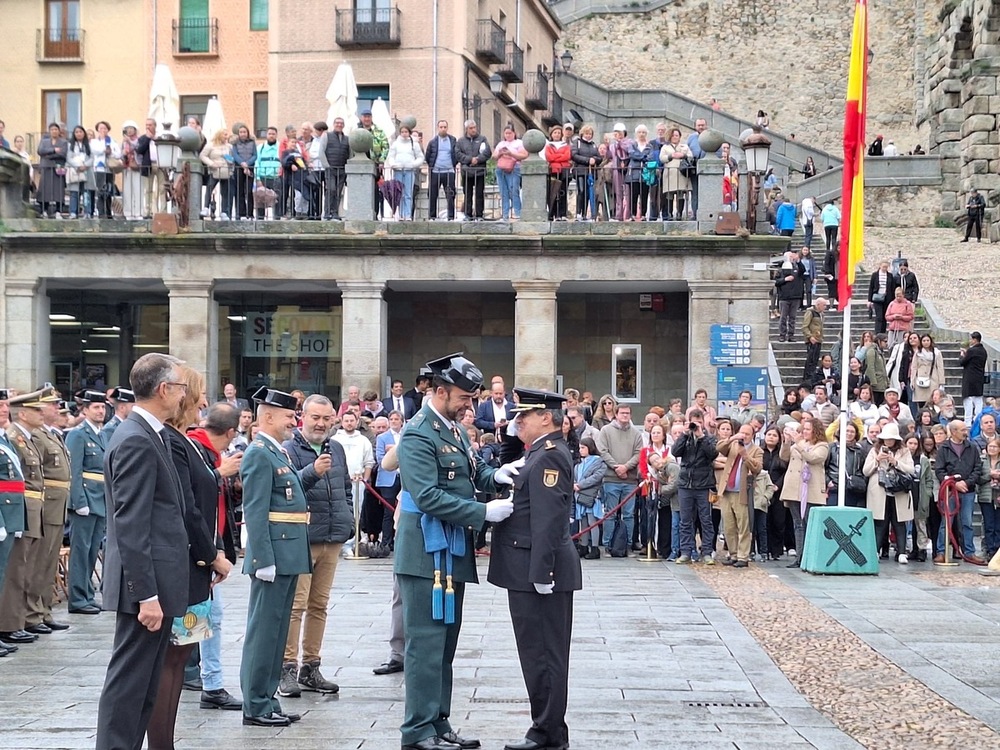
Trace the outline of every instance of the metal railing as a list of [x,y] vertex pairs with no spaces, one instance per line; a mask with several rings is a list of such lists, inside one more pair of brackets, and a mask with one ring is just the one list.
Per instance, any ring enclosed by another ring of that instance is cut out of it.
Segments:
[[55,28],[36,29],[36,62],[66,62],[75,63],[83,61],[85,31],[81,29]]
[[401,45],[401,13],[397,6],[387,8],[367,8],[337,9],[336,14],[336,43],[342,47],[395,47]]
[[491,19],[478,19],[475,55],[486,64],[498,64],[503,63],[506,57],[506,35],[504,29],[497,23]]
[[524,102],[526,107],[532,111],[544,110],[548,108],[549,102],[549,82],[550,74],[540,68],[536,72],[527,74],[525,84],[525,95]]
[[524,54],[523,50],[513,41],[507,41],[504,61],[500,63],[497,72],[506,83],[519,83],[524,81],[524,64],[523,60]]
[[174,55],[218,55],[218,18],[188,18],[186,19],[174,19],[172,25],[172,43]]

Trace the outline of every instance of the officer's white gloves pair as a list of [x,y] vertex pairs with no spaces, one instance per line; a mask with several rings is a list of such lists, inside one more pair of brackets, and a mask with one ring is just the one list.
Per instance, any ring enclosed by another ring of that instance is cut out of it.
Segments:
[[519,469],[525,465],[525,458],[523,457],[515,461],[501,466],[494,474],[493,479],[495,484],[513,485],[515,476],[519,475]]
[[0,527],[0,543],[1,543],[6,540],[8,534],[5,527]]
[[512,499],[496,499],[486,503],[486,512],[485,521],[492,523],[496,523],[506,520],[513,512],[513,503]]
[[546,584],[536,583],[532,584],[538,594],[546,595],[554,593],[554,582]]
[[266,582],[274,582],[276,575],[276,565],[271,565],[256,570],[254,574],[256,578]]
[[76,509],[75,512],[77,515],[85,517],[90,515],[90,510],[88,506],[83,506],[83,507]]

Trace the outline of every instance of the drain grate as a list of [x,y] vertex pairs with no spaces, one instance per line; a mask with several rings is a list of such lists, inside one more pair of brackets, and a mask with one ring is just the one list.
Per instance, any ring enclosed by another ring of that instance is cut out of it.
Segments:
[[761,701],[746,701],[742,702],[738,701],[725,702],[709,701],[689,701],[684,704],[691,708],[710,707],[749,708],[766,708],[767,704]]
[[530,702],[528,698],[486,698],[472,697],[469,702],[481,704],[526,704]]

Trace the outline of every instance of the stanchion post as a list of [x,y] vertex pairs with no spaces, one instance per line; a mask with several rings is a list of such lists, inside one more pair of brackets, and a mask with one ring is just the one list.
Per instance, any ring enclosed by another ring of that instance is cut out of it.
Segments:
[[354,537],[355,541],[353,550],[353,554],[345,559],[361,560],[368,559],[368,556],[360,553],[361,536],[360,525],[360,513],[364,490],[364,482],[355,478],[353,485],[354,527]]

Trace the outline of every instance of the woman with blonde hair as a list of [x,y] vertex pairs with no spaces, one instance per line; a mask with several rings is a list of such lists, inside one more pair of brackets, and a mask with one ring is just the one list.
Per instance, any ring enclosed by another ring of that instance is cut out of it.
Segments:
[[616,418],[616,413],[618,402],[611,394],[604,394],[598,402],[597,409],[593,419],[592,426],[598,431],[606,425],[614,422]]
[[883,428],[878,438],[866,457],[863,472],[868,479],[866,498],[868,509],[872,510],[875,521],[876,542],[880,549],[887,546],[888,525],[892,526],[896,540],[896,561],[900,564],[907,564],[906,545],[906,523],[914,519],[913,507],[909,488],[897,490],[892,486],[892,474],[913,476],[915,472],[913,456],[899,432],[896,422],[889,422]]
[[217,203],[213,199],[215,187],[219,187],[221,209],[218,218],[222,220],[230,220],[226,210],[230,203],[230,179],[232,175],[231,147],[229,140],[229,131],[223,128],[216,131],[201,151],[200,159],[208,168],[209,177],[207,188],[205,192],[205,204],[200,216],[214,218]]
[[810,507],[826,504],[826,484],[824,468],[830,450],[822,423],[814,417],[807,416],[802,419],[801,424],[789,423],[784,428],[779,457],[788,463],[780,498],[791,512],[798,555],[795,562],[787,566],[793,568],[800,567]]

